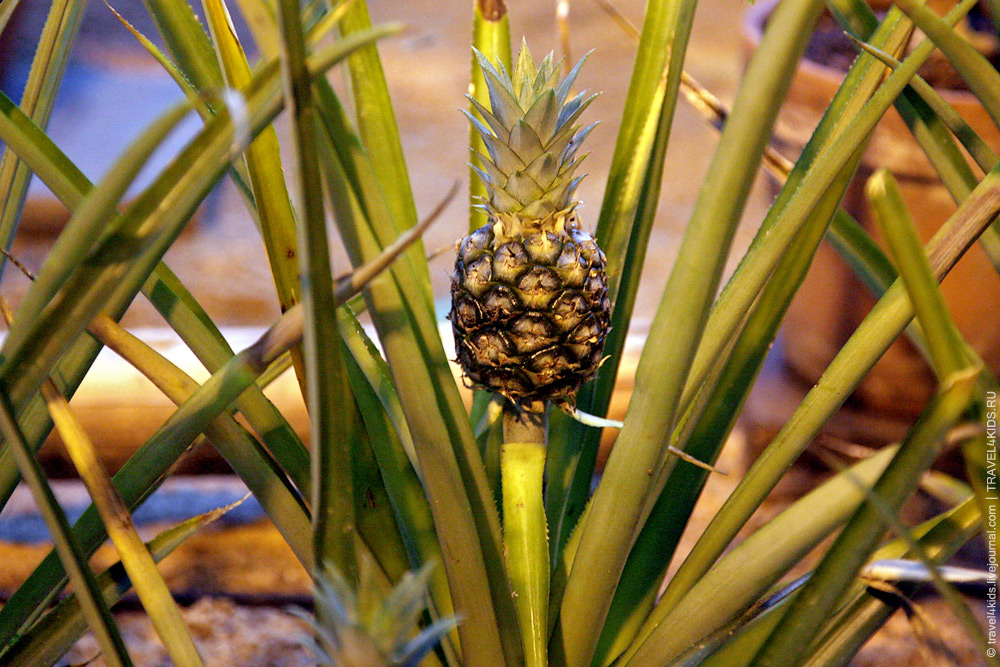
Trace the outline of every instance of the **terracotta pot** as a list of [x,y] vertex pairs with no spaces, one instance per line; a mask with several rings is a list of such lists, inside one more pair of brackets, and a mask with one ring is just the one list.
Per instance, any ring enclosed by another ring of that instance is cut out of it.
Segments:
[[[819,250],[802,288],[790,307],[781,335],[786,364],[810,383],[817,379],[873,305],[875,300],[825,241]],[[895,110],[891,108],[876,128],[856,176],[841,204],[879,240],[863,190],[864,183],[876,167],[887,167],[894,172],[922,239],[928,239],[957,207]],[[1000,370],[1000,328],[996,314],[1000,309],[1000,278],[978,245],[972,247],[941,284],[950,310],[962,334],[994,370]],[[857,388],[855,398],[884,414],[908,417],[920,411],[935,388],[933,374],[910,343],[902,338],[891,347]],[[846,73],[804,58],[795,74],[788,97],[780,115],[775,133],[787,157],[796,157],[803,148]],[[1000,134],[974,96],[964,90],[942,90],[942,95],[994,150],[1000,149]],[[764,24],[776,2],[771,0],[754,4],[746,15],[743,30],[745,51],[750,54],[759,42]]]

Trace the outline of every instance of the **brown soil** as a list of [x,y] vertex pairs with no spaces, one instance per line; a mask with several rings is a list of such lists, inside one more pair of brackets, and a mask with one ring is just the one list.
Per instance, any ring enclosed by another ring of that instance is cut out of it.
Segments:
[[[309,667],[317,664],[304,642],[308,635],[308,627],[302,620],[282,609],[241,606],[222,598],[205,598],[181,611],[207,667]],[[142,612],[126,612],[115,615],[136,667],[157,667],[171,664],[147,617]],[[79,641],[64,658],[68,665],[85,663],[92,667],[105,667],[95,639],[89,635]]]

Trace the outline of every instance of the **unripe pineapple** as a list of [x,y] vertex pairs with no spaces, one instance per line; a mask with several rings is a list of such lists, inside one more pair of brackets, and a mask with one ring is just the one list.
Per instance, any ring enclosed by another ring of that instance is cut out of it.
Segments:
[[487,125],[468,114],[487,146],[488,156],[477,155],[482,168],[476,168],[488,191],[481,207],[489,213],[488,223],[460,241],[451,285],[452,305],[450,316],[456,340],[457,356],[465,374],[474,386],[498,393],[527,408],[539,401],[570,402],[582,384],[593,375],[599,366],[610,317],[604,255],[591,235],[579,228],[574,192],[582,177],[572,175],[585,155],[575,159],[578,147],[595,124],[580,128],[574,124],[593,98],[581,94],[566,101],[582,61],[561,81],[551,54],[537,66],[523,43],[511,77],[501,65],[495,68],[477,53],[489,92],[490,111],[469,97]]

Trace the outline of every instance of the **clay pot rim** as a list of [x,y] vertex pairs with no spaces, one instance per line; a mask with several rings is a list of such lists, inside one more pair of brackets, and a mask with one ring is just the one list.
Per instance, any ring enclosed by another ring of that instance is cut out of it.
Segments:
[[[781,0],[757,0],[745,11],[741,25],[741,33],[747,53],[753,53],[759,46],[766,21]],[[840,81],[845,77],[846,71],[831,67],[810,59],[804,55],[796,66],[809,75],[824,79]],[[969,91],[950,88],[936,88],[937,92],[948,102],[954,106],[962,106],[968,104],[979,104],[978,98]]]

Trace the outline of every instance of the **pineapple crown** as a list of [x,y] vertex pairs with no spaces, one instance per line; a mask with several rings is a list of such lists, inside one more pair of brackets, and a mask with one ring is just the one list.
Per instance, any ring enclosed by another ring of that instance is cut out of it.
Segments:
[[511,76],[498,60],[496,68],[478,50],[474,50],[485,79],[491,108],[487,109],[470,95],[468,99],[484,120],[485,124],[469,113],[465,112],[485,143],[488,156],[476,153],[482,168],[472,165],[486,186],[488,195],[480,206],[498,220],[513,219],[522,224],[564,217],[578,204],[572,197],[583,176],[573,176],[574,172],[586,156],[575,157],[577,150],[596,123],[581,128],[573,124],[596,95],[581,93],[568,100],[570,91],[586,56],[575,65],[566,77],[560,80],[559,71],[561,62],[554,62],[550,52],[537,67],[526,45],[523,41]]

